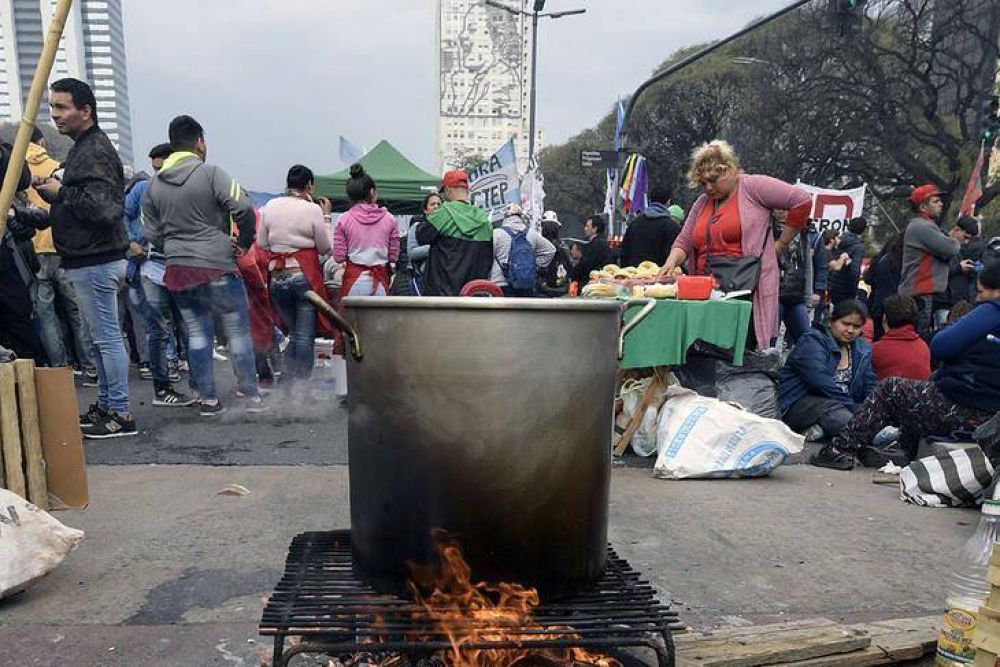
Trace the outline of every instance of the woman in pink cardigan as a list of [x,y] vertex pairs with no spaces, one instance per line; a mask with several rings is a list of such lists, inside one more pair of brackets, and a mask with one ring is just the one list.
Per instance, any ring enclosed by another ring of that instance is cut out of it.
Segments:
[[[726,141],[716,140],[701,146],[694,152],[688,178],[692,187],[700,187],[703,192],[691,209],[666,261],[661,275],[668,275],[678,266],[686,261],[690,275],[705,275],[710,273],[707,259],[710,253],[712,257],[760,257],[760,278],[752,297],[753,311],[752,342],[757,349],[769,347],[778,329],[779,303],[779,273],[778,258],[807,223],[811,210],[811,197],[807,192],[772,177],[746,174],[741,171],[739,160],[731,146]],[[781,237],[775,242],[770,226],[772,211],[788,210],[788,219]]]

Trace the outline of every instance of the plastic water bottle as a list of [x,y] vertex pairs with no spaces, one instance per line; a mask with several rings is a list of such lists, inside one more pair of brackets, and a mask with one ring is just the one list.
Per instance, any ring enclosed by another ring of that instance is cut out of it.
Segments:
[[979,609],[984,603],[990,589],[986,579],[994,545],[1000,536],[1000,500],[987,500],[983,505],[980,521],[976,532],[965,544],[947,583],[947,610],[940,629],[935,664],[939,667],[957,667],[973,664],[976,651],[972,643]]

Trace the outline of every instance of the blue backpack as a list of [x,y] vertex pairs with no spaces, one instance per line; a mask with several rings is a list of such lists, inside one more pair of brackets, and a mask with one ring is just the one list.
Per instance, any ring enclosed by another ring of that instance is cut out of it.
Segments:
[[510,287],[514,289],[533,292],[536,286],[537,270],[534,250],[527,237],[528,233],[527,228],[520,232],[515,232],[506,227],[501,227],[511,238],[511,244],[507,264],[504,268],[504,275]]

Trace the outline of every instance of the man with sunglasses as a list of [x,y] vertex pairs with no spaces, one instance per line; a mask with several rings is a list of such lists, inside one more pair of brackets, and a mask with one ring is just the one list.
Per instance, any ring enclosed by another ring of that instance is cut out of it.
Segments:
[[921,336],[930,336],[933,328],[933,306],[935,299],[940,300],[947,293],[950,261],[959,254],[961,246],[960,234],[962,230],[956,226],[948,235],[938,226],[937,221],[943,210],[942,193],[932,183],[915,188],[909,198],[914,216],[909,223],[904,233],[902,267],[902,279],[898,293],[915,298],[920,312],[917,328]]

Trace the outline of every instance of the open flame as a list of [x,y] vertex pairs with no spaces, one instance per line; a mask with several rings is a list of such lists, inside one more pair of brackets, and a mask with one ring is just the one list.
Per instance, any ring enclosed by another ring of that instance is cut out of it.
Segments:
[[471,648],[485,642],[517,643],[532,641],[579,639],[568,627],[541,626],[533,616],[533,609],[539,605],[538,591],[515,583],[500,583],[495,585],[471,582],[471,569],[463,557],[460,548],[442,531],[436,531],[435,538],[441,563],[439,569],[411,564],[410,590],[421,609],[414,616],[435,632],[446,637],[452,648],[439,657],[447,664],[457,667],[496,667],[552,664],[603,667],[621,667],[615,659],[591,653],[579,648],[519,648],[515,649]]

